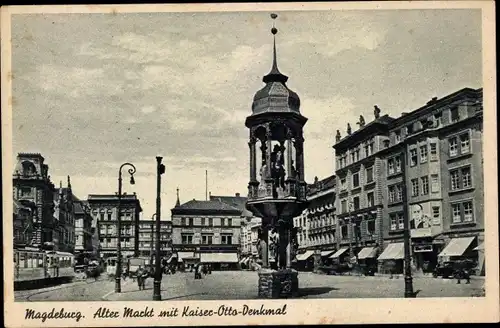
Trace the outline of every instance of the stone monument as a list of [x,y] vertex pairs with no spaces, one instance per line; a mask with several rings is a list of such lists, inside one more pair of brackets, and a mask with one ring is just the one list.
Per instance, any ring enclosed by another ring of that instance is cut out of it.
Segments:
[[[259,250],[262,267],[259,271],[258,293],[261,298],[284,298],[298,295],[298,272],[292,268],[297,246],[294,234],[293,218],[300,214],[307,206],[306,193],[307,184],[304,179],[303,127],[308,119],[300,114],[300,100],[297,94],[289,89],[286,85],[288,78],[278,70],[276,50],[276,35],[278,31],[274,25],[271,31],[274,36],[272,69],[269,74],[263,77],[264,87],[255,94],[252,106],[252,114],[246,118],[245,126],[250,129],[249,147],[250,151],[250,179],[248,187],[248,197],[246,208],[256,216],[262,218],[262,225],[259,235]],[[277,18],[277,14],[271,14],[273,20]],[[259,172],[259,180],[256,173]]]

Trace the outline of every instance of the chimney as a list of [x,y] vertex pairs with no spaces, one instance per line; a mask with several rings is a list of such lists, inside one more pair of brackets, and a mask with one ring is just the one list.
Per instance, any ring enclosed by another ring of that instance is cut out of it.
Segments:
[[434,97],[429,101],[428,100],[427,105],[430,104],[431,104],[437,101],[438,97]]
[[235,195],[236,197],[240,197],[240,193],[236,193]]

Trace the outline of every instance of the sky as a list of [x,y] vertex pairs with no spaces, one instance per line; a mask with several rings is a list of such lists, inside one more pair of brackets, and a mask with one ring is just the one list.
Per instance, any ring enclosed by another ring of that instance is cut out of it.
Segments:
[[[204,13],[50,14],[12,15],[13,121],[13,156],[20,152],[40,152],[45,158],[51,178],[57,187],[70,174],[74,193],[82,200],[89,194],[116,193],[119,166],[126,161],[136,165],[135,185],[129,185],[125,169],[123,191],[129,193],[136,192],[142,204],[144,219],[149,219],[155,211],[156,191],[156,156],[162,156],[167,171],[162,177],[162,219],[170,219],[170,210],[174,205],[178,186],[181,203],[194,199],[205,200],[205,171],[208,170],[208,190],[214,195],[246,195],[249,170],[248,131],[243,122],[250,113],[253,96],[263,86],[262,77],[269,72],[272,62],[272,22],[268,12]],[[383,113],[396,117],[422,106],[433,97],[443,97],[465,87],[482,88],[481,59],[481,14],[479,10],[393,10],[278,12],[277,54],[280,71],[290,77],[287,86],[301,97],[301,113],[309,119],[304,129],[305,146],[305,177],[308,182],[335,174],[333,146],[337,128],[344,137],[348,121],[355,130],[359,115],[363,115],[367,123],[373,120],[373,106],[377,104]]]

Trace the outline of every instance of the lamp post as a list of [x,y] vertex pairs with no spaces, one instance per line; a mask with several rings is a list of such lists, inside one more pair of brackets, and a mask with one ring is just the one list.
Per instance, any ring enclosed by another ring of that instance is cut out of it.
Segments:
[[413,286],[411,268],[411,263],[410,246],[411,248],[410,232],[409,207],[407,193],[407,173],[406,175],[407,149],[406,142],[403,142],[403,147],[401,157],[401,165],[403,184],[402,190],[403,194],[404,220],[404,273],[405,289],[404,294],[405,298],[415,298],[416,296],[413,290]]
[[118,197],[117,220],[117,263],[115,275],[115,292],[120,294],[121,290],[121,271],[122,267],[121,258],[121,208],[122,186],[122,168],[126,166],[130,166],[128,172],[130,175],[130,184],[135,184],[134,176],[132,175],[137,171],[134,165],[130,163],[125,163],[120,166],[119,170],[118,185]]
[[165,166],[161,163],[162,157],[158,156],[156,157],[157,163],[157,187],[156,210],[156,243],[155,266],[155,272],[153,298],[153,300],[157,301],[161,301],[161,284],[162,274],[161,270],[160,237],[160,229],[161,225],[160,221],[161,217],[161,194],[160,196],[161,188],[161,175],[165,173]]
[[154,220],[156,216],[156,214],[155,212],[152,216],[151,221],[152,219],[151,228],[151,240],[150,245],[151,243],[150,252],[150,263],[152,269],[153,261],[154,243],[155,238],[154,237],[154,226],[155,222]]

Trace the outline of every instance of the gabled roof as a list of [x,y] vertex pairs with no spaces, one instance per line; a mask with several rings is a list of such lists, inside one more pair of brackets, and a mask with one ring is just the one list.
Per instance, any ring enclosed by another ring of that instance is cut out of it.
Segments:
[[239,209],[229,205],[227,203],[217,200],[201,201],[193,199],[193,200],[187,202],[173,209],[192,210],[198,210],[205,211],[203,210],[211,211],[215,211],[228,212],[226,211],[234,212],[239,211]]
[[241,212],[241,216],[248,217],[253,217],[253,214],[249,211],[246,208],[247,197],[235,196],[214,196],[210,195],[210,200],[223,202],[231,206],[240,210]]

